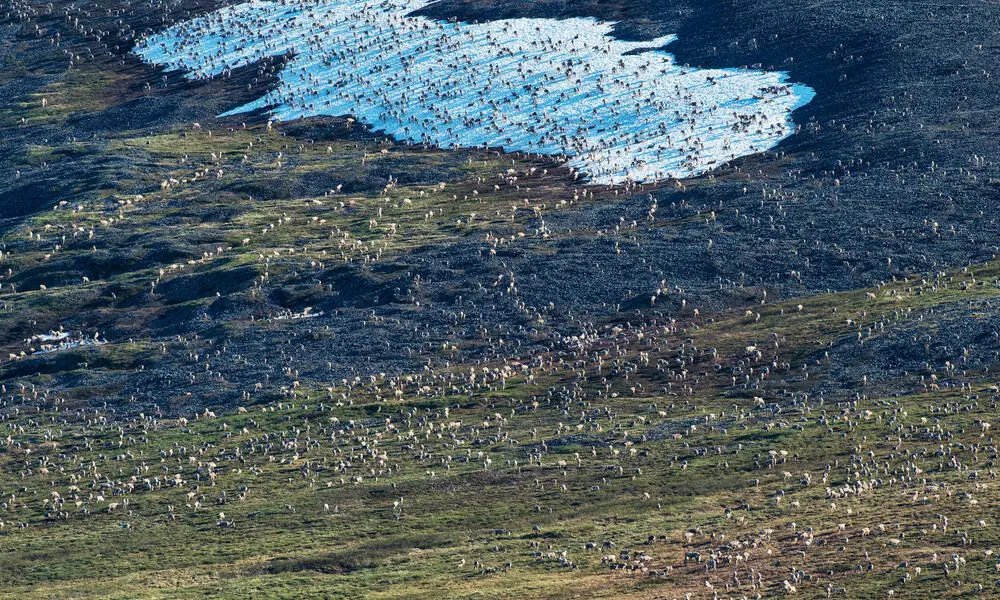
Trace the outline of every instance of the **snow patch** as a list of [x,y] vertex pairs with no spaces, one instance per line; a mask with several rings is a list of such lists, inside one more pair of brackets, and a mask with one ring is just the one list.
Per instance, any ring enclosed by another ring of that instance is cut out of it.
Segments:
[[436,21],[410,13],[429,4],[429,0],[253,0],[175,25],[142,41],[135,51],[144,61],[183,72],[191,79],[215,77],[274,55],[293,56],[280,74],[279,86],[256,100],[225,113],[231,115],[269,107],[275,119],[285,121],[317,115],[351,116],[400,140],[449,148],[482,146],[565,157],[569,165],[587,173],[592,183],[641,182],[698,175],[737,157],[764,151],[795,132],[790,113],[814,98],[811,88],[789,82],[786,73],[735,69],[700,69],[676,65],[671,54],[662,50],[675,35],[637,43],[613,38],[613,24],[588,18],[503,20],[473,24]]

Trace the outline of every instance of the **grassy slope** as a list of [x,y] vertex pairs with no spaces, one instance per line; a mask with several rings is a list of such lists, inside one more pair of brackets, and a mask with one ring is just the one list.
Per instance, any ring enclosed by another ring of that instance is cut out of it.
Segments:
[[[876,395],[834,403],[792,393],[798,369],[777,369],[752,392],[731,384],[730,374],[746,353],[746,340],[778,338],[777,351],[762,344],[760,365],[797,360],[819,342],[854,335],[844,318],[926,310],[951,298],[996,295],[995,285],[952,292],[972,279],[965,273],[940,292],[919,296],[891,295],[913,285],[897,283],[874,300],[855,293],[818,297],[793,304],[766,306],[759,321],[736,316],[694,329],[617,336],[618,348],[605,361],[607,388],[596,373],[579,374],[569,360],[606,353],[595,348],[577,357],[540,356],[524,375],[467,377],[461,369],[404,379],[286,391],[286,398],[187,422],[147,415],[128,418],[99,409],[75,411],[13,389],[2,473],[6,481],[4,586],[19,597],[134,597],[242,596],[260,589],[276,597],[330,596],[429,597],[676,596],[732,582],[733,566],[711,571],[682,563],[685,551],[734,553],[733,541],[756,541],[739,573],[750,567],[762,572],[764,595],[776,594],[793,569],[806,573],[797,587],[803,597],[824,597],[827,583],[864,597],[894,589],[900,597],[961,596],[977,583],[993,584],[996,503],[990,490],[996,456],[990,431],[982,428],[996,410],[996,388],[973,382],[972,390],[935,389],[884,399]],[[694,393],[662,394],[668,362],[678,360],[685,346]],[[648,572],[625,575],[601,565],[601,555],[646,552]],[[954,583],[941,570],[954,552],[967,559]],[[146,491],[143,482],[180,474],[184,484]],[[456,391],[445,394],[419,390],[455,376]],[[830,499],[824,489],[846,490],[865,481],[871,488]],[[564,551],[576,568],[562,568],[548,553]],[[236,529],[216,527],[219,510],[235,521]],[[579,385],[576,400],[559,392]],[[52,509],[52,490],[66,501]],[[113,496],[132,481],[135,491]],[[127,497],[129,506],[108,509]]]
[[[542,222],[647,193],[585,188],[547,161],[479,152],[448,153],[395,145],[336,119],[269,130],[262,119],[208,121],[214,107],[233,103],[247,81],[215,82],[193,92],[175,79],[167,85],[187,116],[83,136],[88,118],[157,93],[144,88],[157,74],[81,48],[100,44],[56,13],[14,39],[10,73],[52,76],[0,113],[10,164],[26,181],[63,179],[67,186],[46,195],[46,205],[4,228],[0,325],[4,390],[0,414],[0,596],[13,598],[260,597],[670,598],[782,594],[787,579],[802,597],[886,597],[958,597],[996,590],[995,446],[989,430],[998,397],[991,373],[933,361],[893,380],[862,381],[817,394],[832,374],[827,350],[875,343],[919,323],[939,329],[941,311],[957,305],[978,311],[998,293],[999,263],[902,279],[877,288],[760,304],[760,289],[745,288],[737,310],[695,313],[682,292],[665,285],[659,315],[642,295],[619,314],[601,314],[580,346],[557,336],[561,308],[524,304],[504,260],[515,253],[556,255],[555,245],[606,239],[609,252],[627,253],[655,229],[679,235],[706,216],[692,206],[686,218],[631,221],[548,232]],[[279,360],[292,338],[324,341],[325,326],[347,318],[353,328],[370,331],[395,318],[401,331],[432,317],[443,313],[438,336],[414,353],[433,368],[354,378],[322,372],[327,355],[297,362]],[[457,273],[442,288],[394,277],[436,253],[473,247],[482,252],[483,270]],[[24,338],[59,326],[108,339],[104,346],[37,356]],[[329,272],[355,266],[395,304],[346,298],[363,286]],[[465,293],[483,313],[511,311],[510,321],[463,323],[475,310],[453,300]],[[78,33],[72,70],[45,36]],[[517,334],[538,344],[493,358],[484,349]],[[314,305],[328,308],[320,321],[276,319]],[[686,552],[733,561],[714,570],[684,560]],[[108,29],[114,19],[62,6],[75,17]],[[694,196],[735,173],[687,183]],[[776,171],[792,164],[764,160],[753,166]],[[147,392],[156,403],[128,401]]]

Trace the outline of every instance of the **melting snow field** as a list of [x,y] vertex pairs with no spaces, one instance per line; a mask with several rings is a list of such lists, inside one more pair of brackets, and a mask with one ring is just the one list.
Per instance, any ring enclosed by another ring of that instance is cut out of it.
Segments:
[[734,158],[766,150],[795,132],[790,114],[815,96],[809,87],[788,82],[785,73],[729,69],[698,69],[676,65],[671,54],[658,50],[675,39],[673,35],[644,42],[625,42],[611,37],[612,24],[591,19],[514,19],[475,24],[442,22],[408,15],[430,0],[252,0],[174,26],[143,41],[135,51],[144,61],[184,72],[188,78],[209,78],[278,54],[294,55],[281,73],[278,87],[255,101],[229,111],[227,115],[268,107],[277,121],[318,115],[351,116],[400,140],[433,144],[444,148],[484,146],[565,157],[570,165],[586,173],[592,183],[641,182],[698,175]]

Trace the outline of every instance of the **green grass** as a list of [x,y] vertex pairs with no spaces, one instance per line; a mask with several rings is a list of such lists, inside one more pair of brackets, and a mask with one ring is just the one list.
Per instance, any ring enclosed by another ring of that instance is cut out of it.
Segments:
[[[826,583],[846,588],[851,597],[885,595],[892,588],[899,597],[962,596],[975,583],[991,584],[997,503],[990,489],[996,454],[985,447],[992,439],[977,423],[991,420],[997,393],[978,383],[979,401],[952,389],[895,398],[837,402],[800,399],[777,413],[728,392],[727,376],[705,373],[693,396],[660,396],[657,371],[636,364],[629,382],[618,376],[609,389],[566,368],[541,373],[532,385],[515,375],[500,389],[423,398],[427,375],[326,390],[288,389],[286,398],[187,422],[66,409],[14,392],[3,434],[10,436],[0,463],[0,490],[15,501],[0,514],[5,523],[2,585],[19,597],[241,597],[256,590],[274,597],[533,597],[682,595],[703,588],[704,579],[722,587],[732,572],[682,564],[685,551],[709,552],[735,540],[759,540],[745,562],[765,575],[763,592],[776,595],[793,568],[809,574],[796,585],[803,598],[825,597]],[[819,336],[845,336],[840,318],[866,306],[869,315],[933,295],[911,296],[898,303],[860,293],[814,298],[792,311],[756,320],[723,316],[694,332],[697,343],[721,348],[724,365],[739,358],[736,341],[779,332],[778,356],[797,356]],[[624,575],[601,564],[603,542],[651,555],[646,567],[664,576]],[[576,382],[589,399],[571,403],[547,400],[545,388]],[[941,565],[955,552],[966,559],[961,586],[944,578]],[[67,499],[69,518],[45,517],[52,489]],[[97,349],[110,362],[128,360],[137,350],[121,344]],[[146,491],[144,479],[180,474],[185,484]],[[688,331],[660,338],[662,356],[673,355]],[[875,480],[869,489],[830,499],[825,492]],[[948,432],[947,459],[937,456],[931,434]],[[533,555],[565,551],[576,569],[559,567],[557,560]],[[236,529],[215,527],[219,510],[236,521]],[[130,505],[108,515],[107,505],[124,497]],[[132,481],[137,489],[117,498],[111,494]],[[949,532],[941,532],[939,514],[949,515]],[[216,462],[214,483],[207,480],[207,463]],[[68,486],[79,485],[79,507]],[[496,572],[478,573],[474,561]],[[957,275],[948,289],[962,289]],[[335,400],[350,393],[350,406]],[[915,582],[898,583],[908,571]],[[95,499],[105,482],[104,503]],[[945,463],[953,455],[962,468]]]

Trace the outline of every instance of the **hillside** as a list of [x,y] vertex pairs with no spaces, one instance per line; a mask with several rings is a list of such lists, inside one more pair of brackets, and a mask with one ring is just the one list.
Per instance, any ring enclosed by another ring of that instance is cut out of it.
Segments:
[[133,50],[153,35],[219,9],[221,2],[95,0],[88,3],[9,2],[0,13],[0,544],[0,597],[19,598],[753,598],[952,598],[1000,594],[994,423],[1000,394],[1000,337],[995,85],[997,10],[985,4],[772,1],[436,2],[414,14],[439,22],[470,24],[517,18],[592,18],[616,22],[612,34],[630,42],[677,36],[666,48],[681,65],[784,73],[816,95],[792,114],[795,132],[768,151],[752,153],[695,176],[640,184],[597,182],[554,156],[481,147],[450,149],[403,141],[345,114],[278,121],[265,110],[217,116],[279,91],[296,54],[269,57],[204,80],[144,63]]

